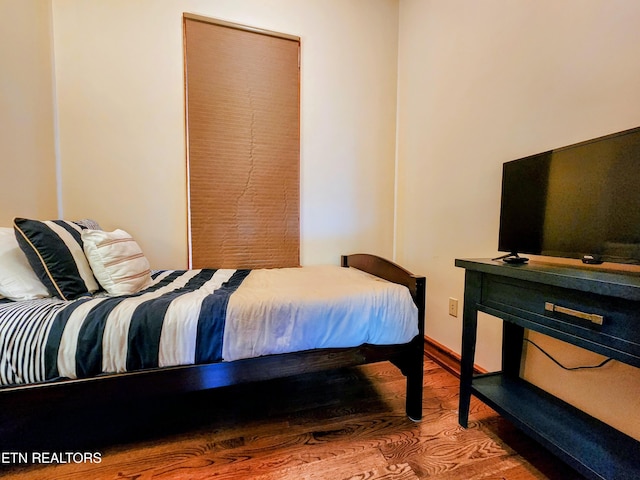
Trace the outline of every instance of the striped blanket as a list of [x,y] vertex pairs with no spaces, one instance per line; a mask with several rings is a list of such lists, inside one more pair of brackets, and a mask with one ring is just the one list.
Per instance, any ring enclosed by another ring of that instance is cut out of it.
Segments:
[[0,302],[0,384],[5,385],[39,382],[59,378],[83,378],[106,372],[112,373],[165,366],[216,362],[221,360],[224,325],[229,296],[235,291],[250,271],[246,270],[198,270],[155,272],[153,285],[133,295],[111,297],[102,295],[70,301],[51,298],[24,302]]

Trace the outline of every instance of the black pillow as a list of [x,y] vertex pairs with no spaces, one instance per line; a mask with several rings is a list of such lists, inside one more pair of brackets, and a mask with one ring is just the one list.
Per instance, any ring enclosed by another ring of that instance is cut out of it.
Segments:
[[61,220],[42,221],[19,218],[14,218],[14,229],[19,246],[26,256],[33,270],[49,291],[53,295],[65,300],[72,300],[96,291],[100,288],[94,277],[84,252],[81,237],[82,227],[73,222]]

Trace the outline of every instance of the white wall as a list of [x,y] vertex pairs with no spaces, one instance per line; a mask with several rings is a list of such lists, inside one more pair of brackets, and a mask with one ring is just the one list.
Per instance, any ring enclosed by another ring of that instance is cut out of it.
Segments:
[[367,251],[390,257],[393,249],[393,215],[398,5],[397,0],[274,0],[266,2],[261,0],[53,0],[53,9],[56,71],[63,180],[64,217],[94,217],[105,228],[125,228],[138,239],[154,267],[181,268],[187,265],[186,222],[186,176],[181,12],[190,12],[302,37],[301,104],[301,263],[338,263],[340,254]]
[[57,211],[53,103],[51,47],[51,11],[49,2],[38,0],[0,0],[0,173],[0,226],[10,226],[14,216],[42,218],[55,217]]
[[[463,298],[464,271],[455,268],[453,259],[496,256],[502,162],[640,125],[640,28],[640,3],[635,0],[400,0],[398,154],[397,261],[427,276],[426,334],[455,351],[460,352],[462,318],[448,316],[447,297]],[[490,370],[499,369],[500,321],[482,315],[475,362]],[[547,382],[559,378],[552,370],[545,370]],[[637,406],[637,397],[628,394],[627,401]]]

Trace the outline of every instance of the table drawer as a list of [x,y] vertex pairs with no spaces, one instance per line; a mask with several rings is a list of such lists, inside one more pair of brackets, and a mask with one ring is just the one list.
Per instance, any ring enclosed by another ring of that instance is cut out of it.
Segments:
[[524,319],[535,324],[562,332],[592,342],[599,343],[609,348],[631,355],[640,361],[640,306],[638,302],[595,294],[560,288],[523,280],[487,275],[484,279],[482,287],[482,305],[506,314]]

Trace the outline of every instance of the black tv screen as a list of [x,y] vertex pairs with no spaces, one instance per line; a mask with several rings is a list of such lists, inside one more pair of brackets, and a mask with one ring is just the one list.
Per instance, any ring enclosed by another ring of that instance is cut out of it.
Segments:
[[503,252],[588,259],[612,262],[640,264],[640,127],[504,163],[503,168],[501,207],[498,249]]

